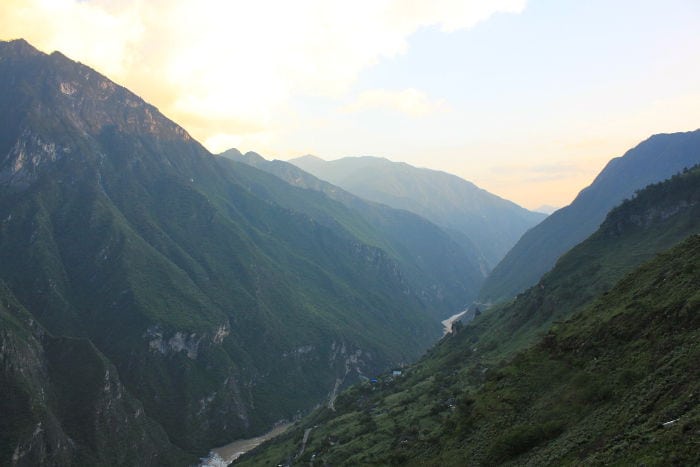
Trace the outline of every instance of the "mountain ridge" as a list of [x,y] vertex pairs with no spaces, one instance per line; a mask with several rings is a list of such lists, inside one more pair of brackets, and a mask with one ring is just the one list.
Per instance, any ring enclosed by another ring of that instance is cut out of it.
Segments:
[[[237,151],[226,151],[219,156],[245,163],[270,173],[292,185],[319,192],[350,209],[367,225],[371,225],[382,234],[380,238],[370,232],[362,236],[365,241],[388,252],[404,266],[404,270],[413,275],[414,288],[422,290],[421,295],[437,306],[440,302],[451,303],[449,307],[441,307],[443,314],[439,316],[441,320],[467,307],[475,296],[483,280],[478,254],[474,249],[466,251],[453,241],[448,234],[427,220],[405,210],[398,210],[359,198],[334,185],[323,181],[287,162],[275,160],[268,161],[258,154],[251,152],[242,155]],[[343,224],[349,229],[358,229],[359,221],[349,222],[348,215],[340,216],[331,212],[320,213],[314,210],[297,206],[320,221],[324,218]],[[284,204],[289,199],[277,196],[274,201]],[[450,299],[451,296],[461,297],[461,301]]]
[[508,200],[502,198],[478,187],[474,184],[455,175],[430,169],[417,168],[408,164],[370,156],[350,157],[329,161],[312,156],[288,161],[315,176],[339,186],[359,197],[416,213],[446,230],[467,250],[475,246],[481,254],[485,270],[490,270],[506,253],[524,232],[547,216],[529,211]]
[[594,232],[611,209],[647,185],[663,180],[684,169],[700,162],[700,130],[687,132],[654,135],[628,151],[622,156],[612,159],[588,187],[584,188],[570,205],[556,211],[522,237],[494,269],[486,280],[479,295],[479,302],[491,303],[509,299],[537,282],[555,263],[562,254]]

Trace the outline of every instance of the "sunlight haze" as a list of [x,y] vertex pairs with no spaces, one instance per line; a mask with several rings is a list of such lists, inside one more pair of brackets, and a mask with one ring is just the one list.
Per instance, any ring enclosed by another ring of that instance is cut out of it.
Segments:
[[364,1],[344,2],[320,0],[283,1],[161,0],[4,0],[0,6],[0,40],[24,38],[45,52],[59,51],[90,66],[141,95],[216,153],[232,147],[284,160],[310,153],[325,159],[359,155],[372,155],[453,173],[533,210],[541,205],[565,206],[610,160],[655,133],[695,130],[700,126],[700,3],[696,1],[563,1],[545,0],[455,1]]

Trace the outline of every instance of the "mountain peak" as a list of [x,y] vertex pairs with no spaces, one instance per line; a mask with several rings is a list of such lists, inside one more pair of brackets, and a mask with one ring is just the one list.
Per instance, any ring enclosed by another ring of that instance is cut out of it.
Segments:
[[4,83],[0,90],[1,113],[14,112],[15,118],[0,130],[0,181],[18,187],[27,187],[47,168],[64,159],[95,159],[98,154],[114,154],[106,148],[122,147],[115,141],[134,146],[118,157],[125,163],[150,161],[159,164],[183,166],[188,155],[170,150],[161,150],[166,146],[181,142],[188,143],[192,154],[210,154],[191,138],[185,130],[161,114],[157,109],[136,95],[87,66],[74,61],[60,53],[44,54],[23,40],[0,43],[0,71]]
[[0,41],[0,58],[11,57],[13,58],[35,56],[44,54],[35,48],[24,39],[21,38],[8,41]]
[[253,151],[249,151],[244,154],[236,148],[231,148],[219,154],[218,156],[235,161],[244,163],[252,166],[256,166],[261,163],[268,162],[261,155]]
[[309,154],[292,159],[294,161],[300,161],[317,162],[321,163],[322,162],[327,162],[327,161],[317,156]]
[[611,159],[591,184],[580,192],[571,204],[558,210],[523,236],[487,279],[480,293],[480,301],[493,302],[511,298],[539,281],[542,276],[554,266],[561,255],[593,233],[599,226],[611,209],[649,184],[656,183],[700,162],[700,130],[689,132],[653,135],[618,157]]

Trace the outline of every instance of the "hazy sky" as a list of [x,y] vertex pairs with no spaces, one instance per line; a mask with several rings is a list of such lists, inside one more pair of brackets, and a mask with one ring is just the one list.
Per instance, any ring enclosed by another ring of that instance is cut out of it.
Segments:
[[493,192],[533,209],[541,204],[564,205],[599,172],[606,162],[654,133],[692,130],[700,127],[700,0],[356,0],[343,2],[328,0],[0,0],[0,39],[24,38],[46,52],[56,50],[91,66],[150,101],[216,153],[231,147],[284,159],[310,153],[328,159],[351,155],[376,155],[455,173]]

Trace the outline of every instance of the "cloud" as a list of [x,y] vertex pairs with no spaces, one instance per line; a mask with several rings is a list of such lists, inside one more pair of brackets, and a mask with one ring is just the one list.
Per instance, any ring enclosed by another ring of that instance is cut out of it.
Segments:
[[[498,12],[521,12],[527,0],[357,0],[352,2],[324,0],[256,0],[12,0],[3,0],[0,4],[0,38],[5,39],[23,37],[44,51],[58,50],[97,69],[143,96],[202,140],[217,136],[220,140],[274,131],[278,114],[289,114],[290,103],[295,96],[317,96],[341,100],[345,97],[361,71],[385,59],[406,52],[408,36],[423,27],[436,26],[447,32],[471,27]],[[423,112],[431,103],[416,90],[396,92],[376,91],[359,97],[367,106],[373,102],[405,112]]]
[[427,95],[420,91],[412,88],[397,91],[393,91],[382,89],[374,89],[361,92],[354,101],[342,108],[342,110],[349,113],[353,113],[376,109],[382,109],[391,110],[411,116],[424,116],[435,112],[447,110],[447,103],[443,100],[431,100]]

